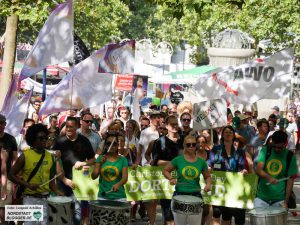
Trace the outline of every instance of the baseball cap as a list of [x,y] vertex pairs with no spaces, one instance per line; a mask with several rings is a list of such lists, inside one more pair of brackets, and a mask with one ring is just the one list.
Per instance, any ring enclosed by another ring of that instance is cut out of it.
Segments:
[[233,117],[232,122],[232,126],[234,129],[238,129],[236,128],[240,127],[241,121],[240,117],[236,116],[237,117]]
[[272,109],[276,111],[280,111],[279,107],[278,106],[274,106]]
[[161,114],[161,112],[156,110],[150,110],[149,112],[150,118],[157,115],[160,116]]
[[4,115],[0,114],[0,122],[6,122],[6,117]]
[[251,117],[250,115],[241,114],[237,116],[241,119],[239,120],[244,120]]

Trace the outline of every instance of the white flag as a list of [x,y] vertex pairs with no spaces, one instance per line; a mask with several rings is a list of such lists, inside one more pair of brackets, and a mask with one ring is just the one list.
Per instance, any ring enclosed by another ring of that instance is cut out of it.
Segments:
[[[69,73],[56,87],[48,98],[47,97],[39,112],[40,115],[50,114],[49,113],[65,111],[69,109],[77,109],[85,107],[92,107],[100,105],[112,99],[112,89],[113,71],[120,71],[131,74],[133,71],[132,59],[134,58],[134,41],[129,41],[119,44],[109,44],[97,51],[89,57],[76,65]],[[111,60],[110,56],[115,59],[116,60]]]
[[37,38],[32,49],[29,53],[26,59],[23,67],[21,71],[20,79],[22,80],[37,73],[45,68],[49,65],[59,64],[60,63],[69,61],[73,61],[74,44],[73,29],[74,25],[73,4],[73,0],[68,0],[68,1],[57,6],[46,21]]
[[7,125],[6,126],[6,132],[14,136],[17,136],[21,132],[24,119],[27,118],[28,114],[29,104],[30,106],[30,101],[33,91],[34,90],[30,90],[22,97],[12,109],[10,113],[7,115],[6,120]]
[[195,91],[198,95],[199,101],[205,101],[207,100],[224,98],[231,103],[244,103],[251,104],[261,99],[276,99],[285,97],[289,95],[291,84],[291,76],[293,72],[293,55],[294,49],[288,48],[263,59],[259,59],[237,66],[232,67],[219,68],[212,72],[204,75],[199,78],[194,86]]

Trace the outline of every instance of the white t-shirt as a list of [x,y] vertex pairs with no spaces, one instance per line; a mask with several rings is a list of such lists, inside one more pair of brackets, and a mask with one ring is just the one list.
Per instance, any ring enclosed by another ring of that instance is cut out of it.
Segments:
[[159,138],[159,134],[157,130],[153,131],[154,130],[150,127],[147,128],[141,132],[139,143],[139,144],[143,146],[142,151],[142,166],[146,165],[147,164],[147,160],[145,158],[145,153],[147,149],[150,142]]
[[[286,149],[294,151],[296,148],[294,140],[294,137],[290,132],[286,131],[286,133],[288,136],[288,143],[286,147]],[[267,139],[266,137],[266,141],[268,140],[270,136],[272,136],[275,131],[270,131],[268,134]]]
[[287,131],[293,134],[294,132],[298,132],[298,128],[296,123],[294,121],[293,123],[289,123],[288,127],[286,128],[286,132]]

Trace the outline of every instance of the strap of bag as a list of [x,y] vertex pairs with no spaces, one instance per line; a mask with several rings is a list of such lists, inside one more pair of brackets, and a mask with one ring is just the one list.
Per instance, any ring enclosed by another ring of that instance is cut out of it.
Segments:
[[45,156],[45,150],[42,154],[42,155],[40,159],[33,170],[32,171],[28,178],[26,182],[29,183],[32,178],[34,177],[42,163]]

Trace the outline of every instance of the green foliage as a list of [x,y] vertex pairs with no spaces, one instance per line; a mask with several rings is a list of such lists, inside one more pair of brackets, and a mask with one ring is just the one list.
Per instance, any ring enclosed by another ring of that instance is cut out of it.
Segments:
[[128,6],[121,1],[117,0],[96,0],[88,1],[84,0],[80,0],[75,2],[74,6],[75,16],[74,27],[75,25],[75,32],[80,36],[87,45],[89,49],[93,50],[98,49],[108,43],[114,41],[119,41],[122,35],[121,27],[127,23],[130,13]]
[[38,34],[39,31],[43,25],[49,14],[49,10],[55,6],[55,2],[48,0],[39,0],[35,1],[29,0],[2,0],[0,6],[0,34],[4,34],[5,30],[6,17],[10,15],[15,14],[19,16],[18,31],[19,29],[18,38],[18,42],[29,42],[33,43]]
[[[255,39],[256,44],[262,39],[271,39],[276,49],[296,45],[292,42],[298,34],[297,50],[299,53],[300,15],[300,5],[298,0],[270,0],[266,1],[256,0],[145,0],[74,0],[75,20],[75,31],[83,40],[90,50],[95,50],[112,41],[118,41],[125,38],[141,40],[148,37],[155,44],[161,41],[170,42],[174,47],[179,44],[180,40],[186,40],[190,45],[199,46],[209,45],[214,35],[227,28],[238,29],[247,33]],[[65,0],[2,0],[0,6],[0,34],[4,33],[6,17],[14,13],[19,15],[19,28],[18,41],[29,42],[33,43],[38,33],[49,15],[50,10],[57,4]],[[194,57],[195,61],[205,58],[205,54],[197,52]]]

